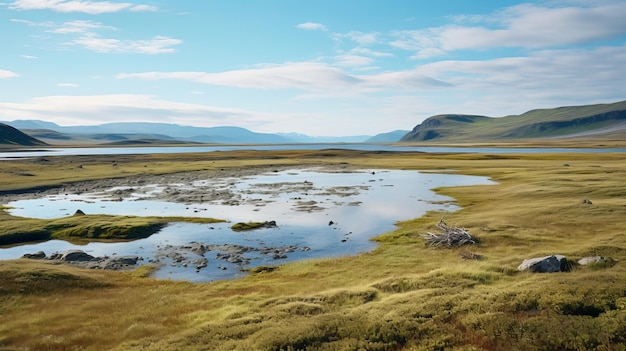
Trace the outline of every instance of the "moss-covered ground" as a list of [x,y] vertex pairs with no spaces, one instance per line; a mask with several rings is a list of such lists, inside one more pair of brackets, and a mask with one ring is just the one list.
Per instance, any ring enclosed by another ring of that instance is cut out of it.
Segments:
[[[51,158],[47,162],[9,161],[0,171],[11,182],[0,185],[0,190],[11,191],[72,181],[146,173],[165,173],[199,169],[249,167],[257,165],[347,163],[370,168],[433,170],[491,177],[497,185],[440,188],[439,193],[454,197],[463,209],[445,214],[448,225],[464,227],[481,241],[478,245],[454,249],[436,249],[426,246],[420,234],[434,230],[443,213],[431,212],[420,218],[400,223],[395,231],[378,236],[379,247],[369,253],[343,258],[313,260],[260,269],[244,279],[198,284],[149,279],[150,266],[131,272],[88,271],[69,266],[29,260],[0,261],[0,349],[21,350],[626,350],[626,182],[626,163],[621,153],[512,154],[508,155],[468,154],[374,153],[328,150],[324,151],[246,152],[149,156],[117,158],[115,167],[104,157],[81,160],[83,176],[66,173],[76,158]],[[576,266],[568,273],[536,274],[516,271],[523,258],[562,253],[572,261],[585,256],[602,255],[614,258],[616,264],[591,267]],[[463,260],[462,250],[480,255],[482,260]],[[24,221],[3,214],[2,222]]]

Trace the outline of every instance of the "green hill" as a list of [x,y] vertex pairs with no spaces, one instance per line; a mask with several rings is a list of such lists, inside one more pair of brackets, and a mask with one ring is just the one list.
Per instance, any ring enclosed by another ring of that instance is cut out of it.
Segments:
[[403,137],[401,141],[501,141],[513,139],[546,138],[557,138],[596,137],[620,135],[626,134],[626,100],[616,103],[531,110],[523,114],[495,118],[483,116],[450,114],[433,116],[428,118]]
[[17,129],[12,127],[5,124],[0,123],[0,145],[30,146],[44,145],[48,145],[47,144],[22,132]]

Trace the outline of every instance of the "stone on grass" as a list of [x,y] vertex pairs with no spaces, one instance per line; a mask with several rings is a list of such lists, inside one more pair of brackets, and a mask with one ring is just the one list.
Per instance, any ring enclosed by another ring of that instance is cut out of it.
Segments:
[[543,257],[526,259],[518,267],[518,271],[523,271],[528,270],[534,273],[541,273],[564,272],[569,271],[570,266],[565,256],[561,255],[552,255]]
[[578,259],[578,264],[583,265],[583,266],[586,265],[596,263],[605,263],[609,260],[606,257],[602,256],[591,256],[589,257],[584,257],[579,260]]

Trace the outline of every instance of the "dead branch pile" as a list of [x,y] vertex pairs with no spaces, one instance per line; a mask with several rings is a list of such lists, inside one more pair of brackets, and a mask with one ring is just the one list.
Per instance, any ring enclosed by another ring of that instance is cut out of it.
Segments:
[[442,233],[434,233],[428,232],[427,234],[423,234],[422,236],[430,246],[437,247],[443,246],[448,247],[455,247],[472,244],[476,244],[476,240],[469,232],[462,228],[454,227],[448,227],[442,217],[436,226],[444,232]]

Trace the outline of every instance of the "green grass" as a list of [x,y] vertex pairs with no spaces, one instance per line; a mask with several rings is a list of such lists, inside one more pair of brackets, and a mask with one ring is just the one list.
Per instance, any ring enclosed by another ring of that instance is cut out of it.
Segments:
[[[626,212],[626,194],[623,183],[626,168],[622,154],[549,154],[509,155],[495,158],[490,155],[460,155],[336,153],[332,156],[292,152],[241,155],[213,166],[269,164],[267,156],[275,157],[272,164],[342,162],[369,168],[419,169],[489,176],[497,185],[440,188],[438,192],[455,198],[463,209],[445,214],[448,225],[464,227],[481,241],[478,245],[455,249],[434,249],[426,246],[419,234],[438,230],[434,227],[444,213],[430,212],[420,218],[399,223],[396,230],[377,237],[378,247],[371,252],[349,257],[303,261],[265,269],[242,279],[200,284],[147,279],[151,266],[129,273],[81,270],[73,267],[26,260],[0,261],[0,348],[43,350],[83,349],[88,350],[408,350],[626,350],[626,248],[623,225]],[[583,256],[602,255],[614,258],[613,264],[596,267],[576,266],[569,273],[535,274],[516,271],[523,258],[560,253],[575,261]],[[462,260],[460,252],[466,250],[483,256],[482,260]],[[167,169],[185,166],[186,158],[159,166]],[[590,199],[593,204],[582,204],[581,199]]]
[[231,226],[231,230],[239,232],[240,231],[246,231],[263,228],[266,228],[271,225],[267,223],[269,222],[239,222]]
[[61,239],[76,243],[82,243],[96,240],[100,241],[107,240],[111,241],[130,240],[145,238],[155,233],[171,222],[182,222],[213,223],[222,221],[217,219],[207,218],[181,217],[146,217],[102,215],[90,215],[72,216],[55,219],[35,219],[12,217],[0,209],[0,245],[13,245],[52,239]]

